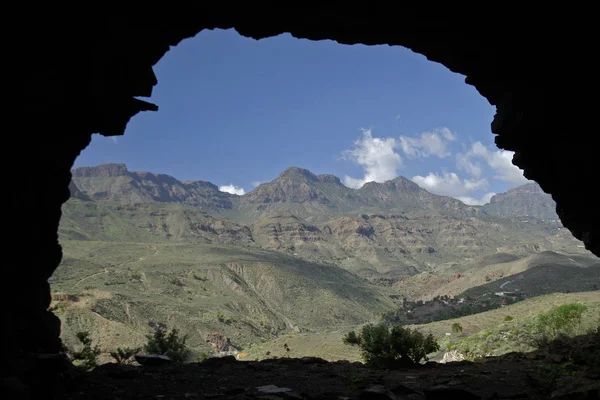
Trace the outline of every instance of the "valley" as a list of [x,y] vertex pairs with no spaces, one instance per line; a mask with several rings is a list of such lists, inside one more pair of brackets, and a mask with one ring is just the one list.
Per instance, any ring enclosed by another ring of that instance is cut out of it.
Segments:
[[[317,175],[300,168],[288,168],[277,178],[242,196],[225,193],[209,182],[181,181],[166,175],[129,171],[122,163],[73,169],[72,198],[63,207],[59,236],[65,257],[50,281],[57,300],[51,305],[63,323],[63,339],[67,346],[75,345],[75,333],[85,329],[106,352],[120,345],[141,345],[156,323],[178,328],[189,337],[188,344],[196,354],[257,354],[286,338],[337,337],[330,332],[342,332],[368,322],[378,322],[386,313],[407,316],[406,304],[422,304],[421,319],[402,323],[444,323],[449,318],[506,306],[506,299],[528,300],[553,293],[591,293],[600,297],[600,260],[584,249],[558,221],[551,198],[530,184],[496,196],[485,206],[469,206],[456,199],[434,195],[402,177],[382,183],[369,182],[360,189],[348,189],[333,175]],[[456,312],[456,303],[463,297],[475,308]],[[300,352],[296,356],[310,353],[311,345],[295,345],[289,344]],[[456,299],[453,304],[444,304],[445,297]]]

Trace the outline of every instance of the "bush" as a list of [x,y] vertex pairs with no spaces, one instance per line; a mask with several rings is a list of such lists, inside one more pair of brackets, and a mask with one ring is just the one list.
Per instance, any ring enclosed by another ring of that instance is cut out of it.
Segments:
[[175,362],[186,362],[190,356],[190,350],[186,347],[187,335],[179,338],[179,331],[176,329],[171,330],[167,335],[166,329],[157,326],[153,335],[147,335],[148,342],[144,347],[145,351],[150,354],[165,355]]
[[416,330],[399,326],[395,326],[391,328],[383,324],[375,325],[369,324],[364,326],[359,334],[353,331],[349,332],[343,339],[343,342],[348,345],[359,346],[361,350],[361,354],[366,363],[372,366],[379,367],[413,366],[419,363],[423,360],[428,360],[427,355],[440,349],[432,334],[426,336],[422,333]]
[[564,304],[538,316],[538,325],[541,331],[555,338],[561,335],[572,335],[580,333],[582,315],[587,310],[587,306],[579,303],[571,303],[569,304]]
[[101,353],[99,346],[92,347],[92,341],[90,337],[90,333],[86,331],[81,331],[76,334],[76,336],[79,341],[83,346],[82,350],[78,351],[73,351],[72,356],[74,360],[79,361],[79,366],[87,370],[90,370],[97,366],[97,356]]
[[461,325],[457,322],[454,322],[451,327],[452,333],[457,334],[459,334],[463,332],[463,329]]
[[117,364],[122,365],[128,363],[134,355],[138,353],[140,350],[140,348],[121,348],[119,347],[113,352],[108,353],[114,358],[117,363]]
[[512,316],[508,315],[507,314],[504,318],[505,323],[506,322],[510,322],[514,320],[514,318]]

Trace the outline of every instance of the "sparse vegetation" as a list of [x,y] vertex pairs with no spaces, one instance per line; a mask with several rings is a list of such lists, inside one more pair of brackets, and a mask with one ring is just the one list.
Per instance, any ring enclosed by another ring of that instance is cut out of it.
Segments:
[[458,335],[462,333],[463,331],[463,329],[461,325],[457,322],[456,322],[452,324],[451,329],[453,334]]
[[126,364],[131,362],[134,355],[138,353],[142,349],[138,348],[127,348],[129,347],[122,348],[118,347],[115,351],[109,353],[111,357],[115,360],[116,363],[121,365]]
[[571,303],[569,304],[564,304],[538,316],[538,325],[543,333],[550,336],[550,338],[555,338],[559,335],[566,335],[570,336],[582,333],[581,328],[582,316],[588,308],[586,305],[578,303]]
[[369,324],[362,327],[361,332],[357,334],[355,331],[351,331],[342,339],[345,344],[360,347],[362,356],[367,364],[378,367],[392,367],[404,365],[415,365],[419,363],[423,360],[428,360],[427,355],[439,350],[439,346],[432,334],[425,335],[420,331],[399,326],[389,327],[384,324],[375,325]]
[[144,347],[144,350],[150,354],[167,355],[172,361],[179,362],[187,362],[191,354],[190,350],[186,347],[187,335],[180,337],[179,332],[176,328],[173,329],[167,333],[166,329],[159,327],[157,327],[152,335],[147,336],[148,342]]
[[92,341],[90,337],[90,333],[86,331],[81,331],[76,334],[76,336],[81,345],[83,346],[81,350],[77,351],[72,351],[71,356],[78,366],[86,370],[90,370],[97,366],[97,358],[101,351],[98,345],[92,346]]
[[594,325],[590,317],[584,325],[583,320],[584,313],[589,307],[578,303],[570,303],[555,307],[550,310],[531,317],[518,320],[511,319],[504,323],[480,331],[459,341],[447,345],[447,350],[456,350],[471,360],[487,356],[495,356],[511,352],[527,352],[537,349],[547,349],[551,346],[556,345],[557,341],[567,341],[574,336],[585,332],[586,327],[590,328]]
[[[392,309],[385,322],[402,326],[459,318],[463,332],[444,338],[454,320],[435,325],[434,334],[441,340],[454,340],[500,323],[505,314],[488,312],[532,295],[533,286],[539,291],[589,290],[599,283],[600,268],[574,268],[594,265],[573,246],[572,238],[557,231],[555,225],[540,221],[527,223],[496,217],[439,219],[437,205],[429,202],[432,213],[425,218],[413,213],[412,199],[403,197],[392,212],[388,201],[372,203],[373,192],[362,191],[359,199],[345,196],[346,190],[328,198],[339,208],[308,202],[294,205],[272,202],[263,209],[229,209],[221,201],[229,195],[196,191],[193,198],[203,203],[156,202],[145,196],[141,202],[69,200],[64,206],[59,234],[65,257],[52,278],[53,290],[72,295],[84,289],[91,293],[77,304],[66,302],[54,308],[63,322],[63,340],[72,347],[77,330],[94,331],[94,342],[106,348],[143,346],[148,321],[169,321],[169,325],[178,327],[180,336],[188,335],[194,354],[213,351],[200,332],[218,331],[237,345],[247,346],[252,357],[263,357],[268,349],[276,356],[322,355],[330,359],[359,359],[359,349],[344,347],[340,335]],[[426,249],[410,267],[397,261],[407,256],[394,250],[397,229],[414,231],[413,239],[420,241],[418,232],[432,232]],[[461,223],[468,234],[487,238],[475,251],[467,246],[459,254],[442,242],[455,231],[455,223]],[[542,243],[551,231],[557,253],[535,251],[536,265],[520,264],[530,242]],[[102,179],[82,179],[84,190],[106,190]],[[113,199],[130,194],[128,182],[116,181]],[[534,285],[522,276],[530,265],[540,269]],[[406,300],[402,308],[396,302],[403,297],[426,299],[429,288],[435,299],[419,302]],[[323,333],[328,333],[305,342],[290,338]],[[479,312],[477,321],[464,323],[461,317]],[[497,246],[511,250],[517,244],[521,250],[498,254]],[[366,282],[352,273],[365,277],[380,275],[374,282]],[[292,246],[297,237],[307,240],[303,246]],[[423,270],[432,259],[440,268]],[[565,272],[557,275],[550,265],[559,265]],[[516,328],[523,313],[513,312]],[[565,274],[580,276],[566,284]],[[572,254],[558,254],[567,244]],[[274,227],[280,227],[277,240],[272,237]],[[289,352],[282,346],[285,341],[295,351]],[[327,190],[325,181],[315,188]],[[294,321],[295,331],[289,328],[288,320]],[[403,276],[401,286],[393,283]],[[216,200],[218,213],[211,208]],[[492,280],[484,284],[486,275]]]
[[400,325],[413,324],[423,324],[438,321],[452,319],[474,314],[481,313],[508,305],[516,303],[525,299],[525,297],[521,292],[510,296],[473,297],[460,295],[455,297],[443,296],[437,296],[429,301],[411,301],[404,299],[402,307],[382,313],[382,320],[387,323]]

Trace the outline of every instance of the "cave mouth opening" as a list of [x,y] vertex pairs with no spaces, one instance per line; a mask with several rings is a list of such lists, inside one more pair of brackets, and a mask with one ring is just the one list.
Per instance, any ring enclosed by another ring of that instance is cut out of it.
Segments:
[[[442,161],[455,170],[454,154],[471,145],[467,137],[487,132],[494,110],[472,87],[464,84],[465,78],[402,47],[343,45],[329,41],[314,42],[285,35],[257,41],[239,36],[236,31],[204,31],[178,45],[155,66],[159,84],[154,90],[153,99],[161,108],[159,112],[139,115],[129,123],[124,136],[96,137],[75,162],[71,191],[74,199],[63,205],[63,221],[59,231],[64,260],[51,279],[54,299],[70,296],[95,304],[87,324],[106,348],[114,345],[118,329],[120,344],[126,336],[139,346],[145,338],[141,331],[171,318],[166,314],[150,318],[134,317],[140,308],[154,308],[132,298],[145,296],[143,292],[163,291],[185,303],[192,296],[179,285],[190,277],[170,277],[156,270],[154,263],[169,264],[182,275],[180,265],[192,262],[174,255],[170,245],[161,249],[164,240],[202,241],[215,223],[199,217],[185,225],[168,218],[198,211],[181,210],[177,203],[185,203],[186,180],[213,181],[212,173],[218,176],[216,203],[191,198],[192,205],[226,220],[239,221],[227,204],[231,197],[249,191],[254,180],[268,182],[291,166],[317,166],[323,174],[309,173],[322,180],[333,168],[342,172],[337,190],[358,189],[373,175],[380,183],[406,173],[420,178],[422,185],[432,168],[437,176]],[[488,193],[472,194],[468,179],[457,179],[454,196],[466,202],[477,202]],[[190,337],[198,353],[211,351],[201,337],[219,329],[209,323]],[[202,310],[207,319],[240,319],[240,310]],[[63,308],[63,340],[71,347],[76,346],[77,327],[66,327],[67,312]],[[103,213],[110,218],[118,218],[131,227],[116,227],[98,216]],[[232,340],[245,346],[254,338],[236,334]],[[358,153],[350,162],[337,160],[345,151]],[[254,228],[255,222],[241,221],[231,229]],[[246,175],[240,186],[239,174],[267,171],[272,176]],[[93,320],[99,316],[119,323],[104,325]],[[362,126],[376,125],[372,133],[358,130]],[[278,329],[290,329],[279,321],[270,321]],[[132,334],[127,324],[133,324],[138,332]],[[472,114],[475,123],[463,123]],[[388,161],[373,168],[380,158]],[[433,165],[419,165],[435,158]],[[499,152],[491,145],[488,153]],[[100,163],[104,167],[86,168]],[[320,230],[312,225],[305,229]],[[169,258],[158,260],[163,253]],[[200,258],[200,252],[189,255]]]
[[[207,280],[232,281],[234,286],[253,287],[253,283],[236,269],[242,258],[260,258],[250,250],[213,262],[194,261],[218,252],[218,246],[253,246],[310,261],[333,263],[352,259],[368,262],[368,258],[349,253],[320,259],[319,249],[305,250],[295,239],[266,236],[261,218],[277,217],[281,222],[271,224],[275,230],[296,229],[309,240],[323,240],[333,228],[327,221],[341,216],[330,208],[337,196],[352,196],[373,178],[380,184],[407,173],[415,191],[418,185],[434,194],[451,196],[458,207],[479,206],[494,195],[487,186],[476,196],[478,186],[499,177],[496,191],[528,182],[519,169],[511,164],[512,153],[484,145],[478,135],[490,136],[487,131],[493,108],[470,86],[464,84],[463,77],[404,48],[337,44],[329,41],[312,42],[285,35],[257,41],[239,36],[235,31],[205,31],[180,44],[155,67],[160,83],[153,94],[162,111],[138,116],[129,123],[125,136],[98,138],[80,155],[72,174],[72,200],[63,205],[63,222],[59,231],[64,260],[51,279],[55,309],[63,321],[63,342],[75,348],[77,331],[87,325],[104,349],[130,341],[132,347],[141,346],[152,326],[180,327],[186,324],[171,315],[174,308],[200,314],[202,321],[185,329],[196,354],[210,353],[215,345],[222,352],[247,353],[249,344],[270,335],[301,329],[318,330],[317,324],[282,321],[269,315],[257,328],[241,298],[217,285],[207,286]],[[415,259],[406,273],[390,273],[390,259],[373,268],[367,277],[373,281],[397,282],[402,275],[420,272],[430,260]],[[322,162],[332,154],[352,154],[356,169],[339,179],[327,173],[339,160]],[[92,312],[76,326],[68,326],[71,312],[61,303],[66,295],[67,303],[77,298],[77,313],[88,307]],[[366,223],[356,228],[364,238],[383,233],[382,228]],[[377,128],[356,136],[360,121],[371,119]],[[316,165],[323,174],[288,167]],[[321,328],[330,329],[346,320],[327,320]],[[243,175],[269,168],[272,176]],[[434,255],[437,251],[432,245],[414,250]],[[260,189],[247,190],[253,180],[264,181]],[[361,219],[382,209],[362,209]],[[224,296],[223,305],[210,299],[218,292]],[[288,180],[274,189],[268,187],[279,178]],[[286,208],[273,208],[287,195]],[[356,267],[349,261],[343,266],[356,273]],[[397,107],[401,108],[403,123],[398,123]],[[205,181],[211,180],[221,174],[217,186]],[[212,264],[230,265],[221,271]],[[315,209],[298,208],[315,203]],[[378,129],[385,131],[380,137],[374,136]],[[153,304],[164,297],[166,304]],[[279,302],[290,302],[284,295]]]

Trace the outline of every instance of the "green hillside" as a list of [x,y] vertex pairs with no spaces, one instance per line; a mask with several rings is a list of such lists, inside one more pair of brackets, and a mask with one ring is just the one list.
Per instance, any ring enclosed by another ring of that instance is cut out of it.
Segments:
[[[382,290],[340,268],[299,260],[277,252],[229,246],[176,244],[156,244],[83,241],[63,241],[64,261],[51,279],[53,291],[72,295],[73,300],[58,304],[58,316],[70,326],[76,319],[81,329],[86,328],[95,334],[105,347],[120,341],[119,335],[138,338],[150,332],[149,323],[163,323],[170,327],[178,327],[190,336],[190,345],[196,350],[209,350],[204,338],[208,333],[217,332],[231,338],[232,343],[242,348],[288,331],[303,332],[350,324],[359,324],[372,319],[378,313],[391,307],[392,303]],[[68,329],[63,332],[67,335],[75,333]]]

